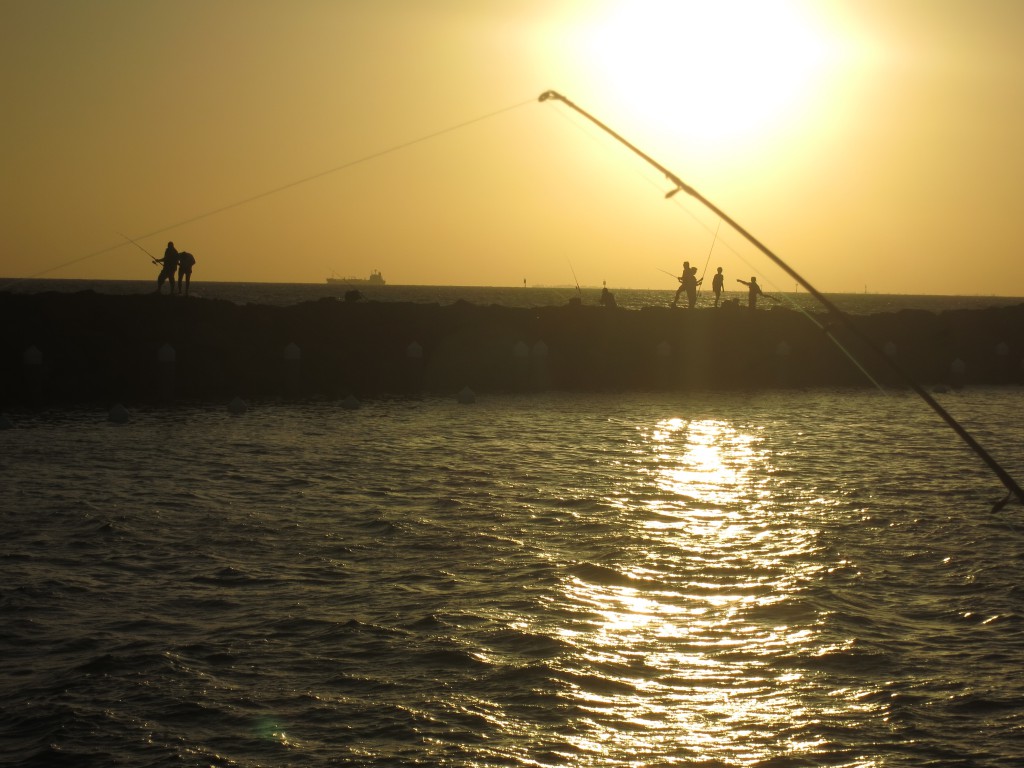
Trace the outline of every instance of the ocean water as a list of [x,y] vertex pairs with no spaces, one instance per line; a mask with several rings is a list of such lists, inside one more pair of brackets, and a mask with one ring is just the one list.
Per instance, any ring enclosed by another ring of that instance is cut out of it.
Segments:
[[[562,306],[575,298],[590,306],[599,304],[601,288],[513,286],[509,287],[388,285],[382,286],[355,286],[367,301],[435,303],[445,305],[461,301],[484,306],[495,304],[508,307]],[[225,300],[241,304],[249,303],[282,306],[323,299],[341,299],[351,287],[343,285],[293,283],[205,282],[196,279],[192,285],[191,296]],[[828,298],[843,311],[852,314],[870,314],[915,309],[937,312],[945,310],[971,309],[1024,304],[1024,298],[1000,296],[928,296],[929,295],[862,294],[828,294]],[[47,291],[70,292],[85,290],[114,294],[154,292],[156,281],[31,279],[0,279],[0,292],[6,291],[35,293]],[[620,308],[636,310],[649,307],[668,307],[671,303],[676,290],[631,289],[609,286]],[[768,292],[774,299],[762,299],[761,304],[766,309],[778,304],[806,311],[822,311],[819,303],[807,292]],[[737,301],[746,306],[746,290],[741,292],[725,291],[723,299]],[[713,295],[705,291],[700,296],[697,307],[713,306]]]
[[[29,766],[967,766],[1019,767],[1024,748],[1024,514],[1018,503],[992,512],[1003,487],[930,410],[910,394],[858,390],[680,395],[553,394],[487,397],[467,405],[444,399],[380,399],[349,411],[332,402],[256,402],[236,416],[222,404],[137,411],[122,425],[98,411],[9,413],[13,427],[0,432],[0,763]],[[1024,475],[1024,390],[978,388],[939,395],[943,403],[1019,481]]]

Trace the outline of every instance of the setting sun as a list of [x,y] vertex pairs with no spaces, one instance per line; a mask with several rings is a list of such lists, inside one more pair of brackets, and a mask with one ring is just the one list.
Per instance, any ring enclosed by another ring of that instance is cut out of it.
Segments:
[[648,0],[642,4],[618,2],[596,17],[586,43],[589,66],[627,112],[648,124],[667,127],[675,137],[711,152],[729,152],[749,143],[766,141],[795,122],[813,119],[810,110],[823,87],[836,48],[810,10],[795,2],[766,4],[737,0],[713,3]]

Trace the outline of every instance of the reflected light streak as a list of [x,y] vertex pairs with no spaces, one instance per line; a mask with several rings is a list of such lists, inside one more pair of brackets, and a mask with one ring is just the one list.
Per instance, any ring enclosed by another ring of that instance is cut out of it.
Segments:
[[808,507],[778,502],[769,483],[773,459],[759,432],[723,422],[668,419],[637,431],[643,471],[617,489],[623,521],[628,519],[632,537],[613,565],[620,578],[601,579],[604,571],[573,576],[562,584],[566,610],[587,615],[586,630],[565,628],[560,637],[577,650],[562,662],[573,683],[571,695],[586,721],[567,738],[580,750],[598,757],[625,753],[670,764],[707,759],[740,765],[808,751],[817,743],[800,734],[800,725],[821,714],[821,702],[813,710],[804,700],[808,672],[799,664],[779,669],[778,659],[806,658],[821,652],[818,615],[802,603],[801,594],[824,568],[816,559],[815,529],[807,523]]
[[[742,432],[727,423],[714,421],[684,422],[678,418],[660,422],[649,434],[658,460],[659,490],[677,496],[686,496],[705,505],[720,509],[729,508],[736,500],[734,491],[758,472],[766,470],[757,453],[760,436]],[[682,456],[678,457],[678,442],[684,440],[685,450]]]

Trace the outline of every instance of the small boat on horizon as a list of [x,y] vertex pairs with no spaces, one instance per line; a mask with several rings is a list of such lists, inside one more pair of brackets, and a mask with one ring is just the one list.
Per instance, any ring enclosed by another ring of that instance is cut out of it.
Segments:
[[358,285],[377,285],[382,286],[386,284],[384,278],[379,270],[373,270],[368,278],[346,277],[338,277],[334,274],[330,277],[326,278],[326,283],[331,284]]

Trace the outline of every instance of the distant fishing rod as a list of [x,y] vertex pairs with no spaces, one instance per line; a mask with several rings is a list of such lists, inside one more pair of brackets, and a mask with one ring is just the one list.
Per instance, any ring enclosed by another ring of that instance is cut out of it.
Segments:
[[571,261],[567,259],[571,271],[573,275],[579,299],[582,301],[582,293],[579,282],[573,267]]
[[709,262],[717,240],[722,221],[722,219],[719,219],[714,235],[701,276],[700,281],[698,281],[698,296],[699,296],[704,277],[705,277]]
[[133,244],[145,253],[151,260],[154,265],[160,263],[150,252],[134,240],[121,233],[117,233],[129,242]]
[[669,275],[680,281],[683,279],[673,273],[663,269],[657,268],[655,269],[657,269],[665,274]]
[[[895,359],[887,355],[844,313],[802,276],[723,211],[678,177],[603,123],[557,92],[550,90],[541,94],[538,100],[542,102],[552,99],[560,101],[596,125],[662,173],[675,186],[664,196],[667,200],[682,190],[718,216],[806,290],[827,309],[832,316],[866,345],[933,409],[960,438],[978,455],[1000,480],[1008,491],[1007,496],[994,505],[993,511],[998,511],[1014,496],[1024,506],[1024,491],[1011,476],[965,428],[961,425],[920,385],[899,366]],[[831,331],[824,329],[831,338]]]

